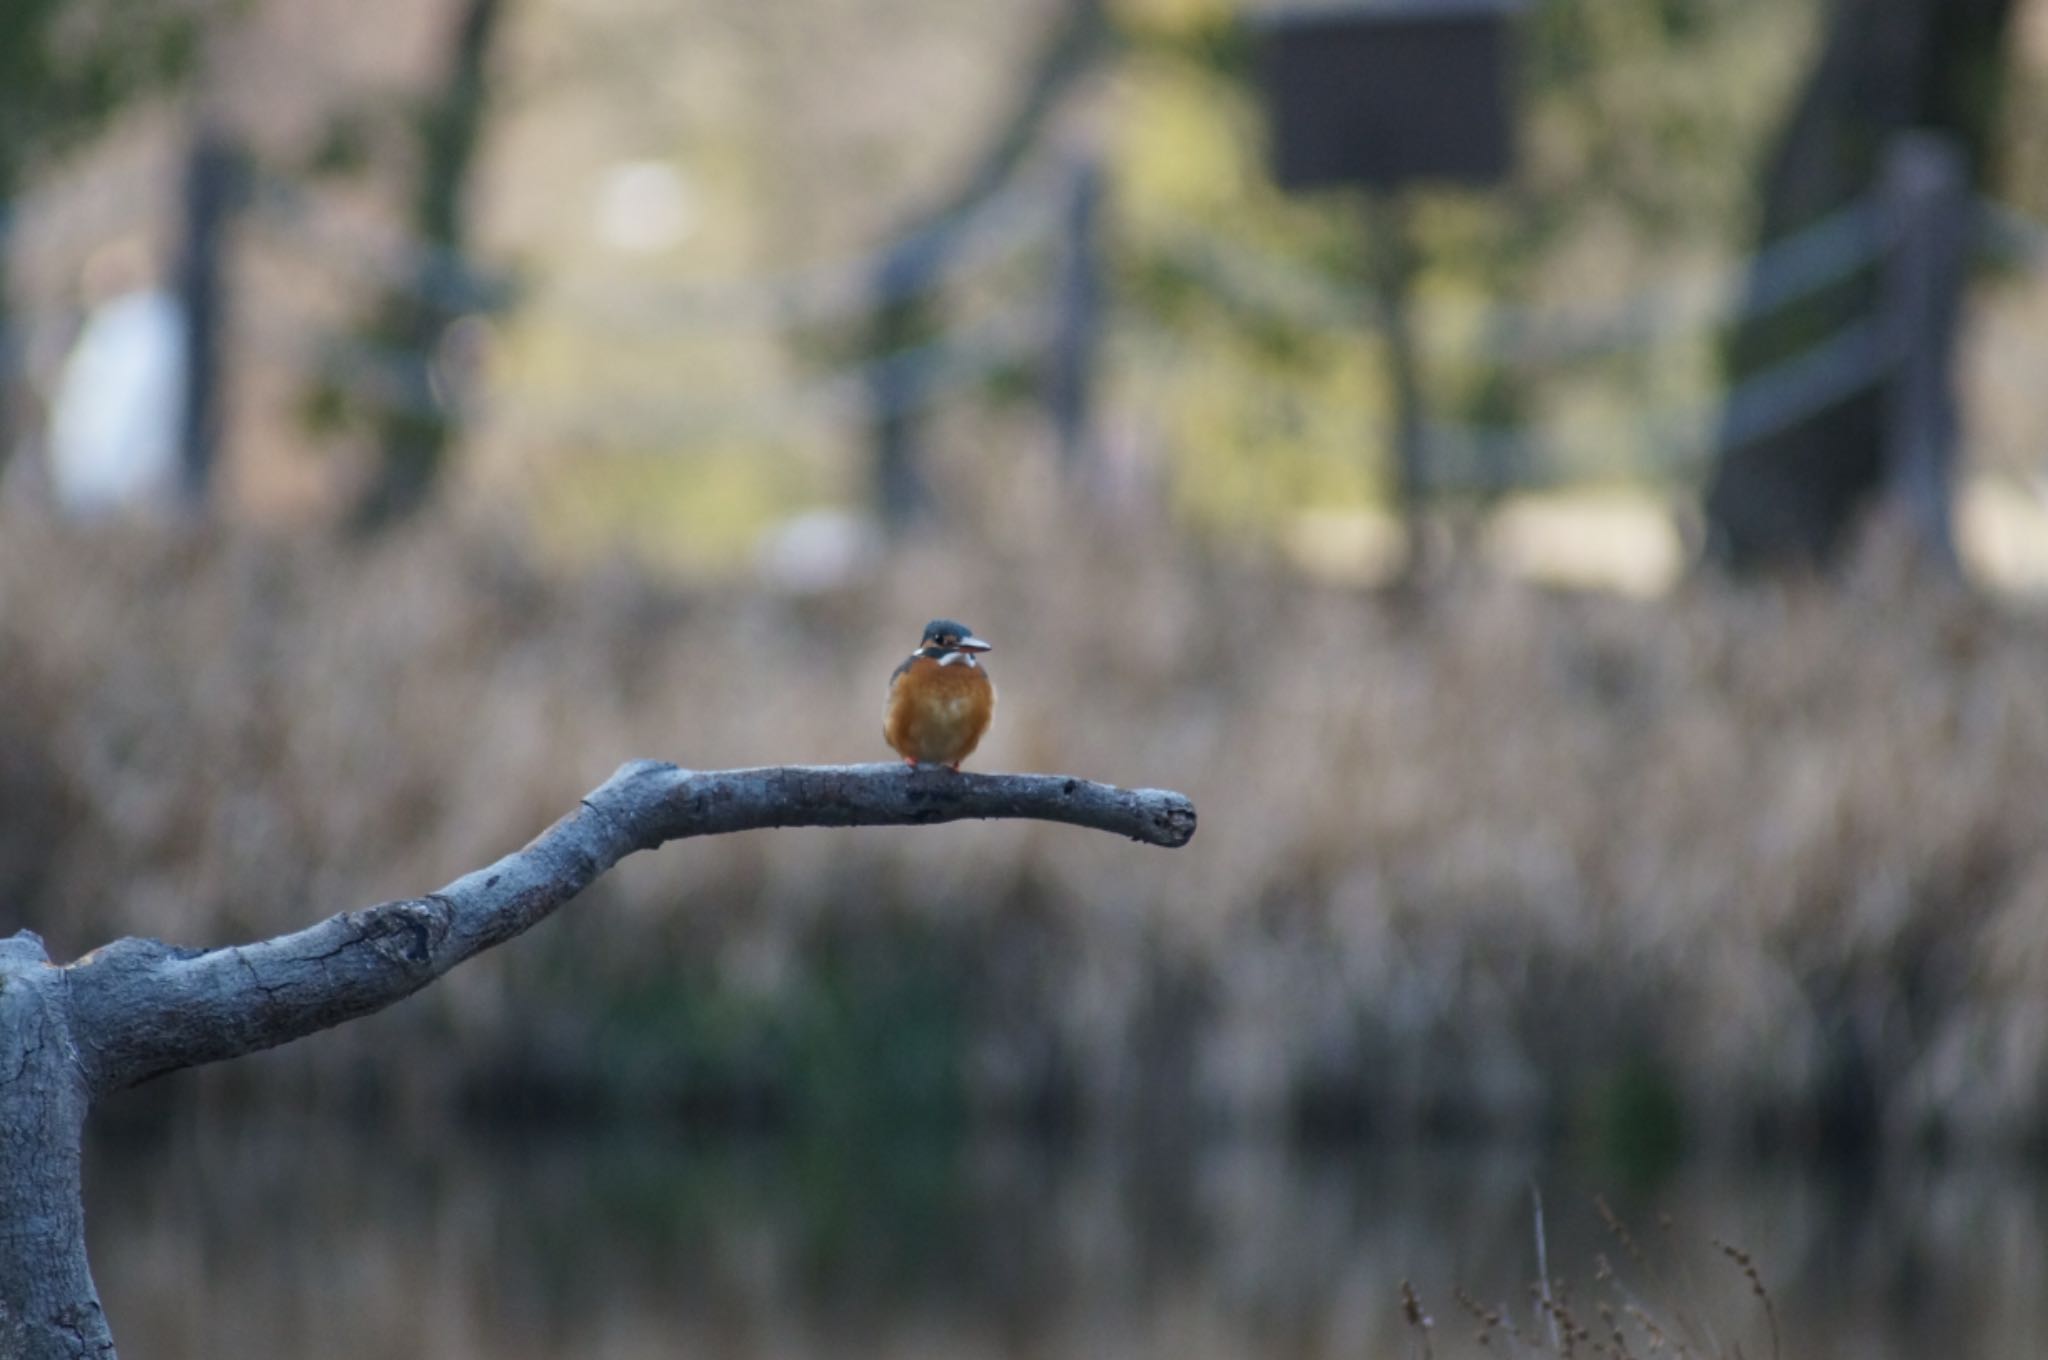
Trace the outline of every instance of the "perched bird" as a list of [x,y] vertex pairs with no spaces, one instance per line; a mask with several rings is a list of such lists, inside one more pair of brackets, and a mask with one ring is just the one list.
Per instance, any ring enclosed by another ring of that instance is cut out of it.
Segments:
[[886,741],[913,768],[921,764],[943,764],[957,771],[962,760],[973,751],[991,723],[996,697],[994,685],[977,660],[977,654],[991,650],[991,645],[954,620],[940,618],[928,623],[919,646],[892,674],[885,708],[883,732]]

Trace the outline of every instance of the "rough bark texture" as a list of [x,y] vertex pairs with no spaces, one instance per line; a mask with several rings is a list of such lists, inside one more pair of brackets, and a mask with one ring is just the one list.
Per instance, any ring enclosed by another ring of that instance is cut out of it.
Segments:
[[[1760,247],[1820,220],[1871,190],[1893,137],[1913,129],[1938,130],[1958,140],[1980,184],[1996,115],[2012,0],[1833,0],[1821,49],[1760,179]],[[1881,455],[1885,392],[1872,386],[1787,429],[1728,448],[1717,467],[1705,502],[1713,552],[1737,570],[1823,564],[1835,555],[1857,515],[1879,492],[1886,472]],[[1866,270],[1799,303],[1749,316],[1730,340],[1725,366],[1737,382],[1799,354],[1855,322],[1872,320],[1879,301],[1878,275]]]
[[170,1071],[271,1047],[380,1009],[412,994],[463,961],[530,928],[630,853],[687,837],[773,827],[926,824],[970,818],[1032,818],[1109,831],[1160,847],[1184,845],[1195,833],[1195,810],[1183,795],[1160,790],[1127,790],[1060,775],[985,775],[879,765],[695,772],[652,761],[628,764],[526,847],[425,897],[341,913],[297,932],[246,945],[189,950],[150,940],[122,939],[58,968],[31,932],[0,942],[0,1356],[45,1360],[115,1353],[87,1265],[80,1194],[81,1132],[92,1099]]
[[67,971],[51,965],[37,936],[25,931],[0,943],[0,1355],[35,1359],[113,1356],[112,1342],[89,1271],[84,1241],[81,1184],[82,1128],[91,1095],[73,1029]]

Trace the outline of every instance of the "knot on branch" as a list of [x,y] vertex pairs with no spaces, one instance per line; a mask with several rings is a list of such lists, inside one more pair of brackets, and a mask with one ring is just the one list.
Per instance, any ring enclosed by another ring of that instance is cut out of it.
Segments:
[[343,914],[353,938],[351,944],[364,944],[395,965],[413,969],[430,969],[438,950],[449,934],[453,913],[452,905],[436,895],[424,898],[395,901]]

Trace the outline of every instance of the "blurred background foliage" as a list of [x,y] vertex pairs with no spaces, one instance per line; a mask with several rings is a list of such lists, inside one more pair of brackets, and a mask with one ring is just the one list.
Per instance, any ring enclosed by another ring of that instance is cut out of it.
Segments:
[[[1444,429],[1540,435],[1449,449],[1428,529],[1450,546],[1394,589],[1384,344],[1373,324],[1365,199],[1284,197],[1265,173],[1264,125],[1244,15],[1216,0],[454,0],[0,7],[0,244],[9,461],[0,485],[0,909],[67,957],[127,932],[194,945],[422,891],[518,845],[621,762],[869,761],[885,676],[935,613],[968,618],[998,649],[1003,711],[978,762],[1189,792],[1203,830],[1170,857],[1049,826],[781,833],[692,845],[634,862],[532,937],[395,1010],[117,1111],[128,1156],[212,1167],[211,1120],[298,1106],[374,1128],[662,1129],[690,1154],[635,1149],[560,1172],[518,1231],[598,1239],[644,1220],[660,1269],[705,1265],[676,1226],[717,1220],[739,1240],[708,1247],[713,1295],[846,1270],[858,1241],[914,1279],[959,1280],[1090,1354],[1102,1339],[1066,1262],[1097,1253],[1171,1302],[1219,1277],[1244,1285],[1219,1353],[1309,1317],[1288,1354],[1395,1343],[1303,1290],[1380,1288],[1399,1259],[1361,1204],[1417,1197],[1469,1245],[1521,1234],[1528,1167],[1561,1150],[1645,1199],[1675,1186],[1704,1217],[1744,1196],[1698,1189],[1700,1164],[1934,1167],[1944,1148],[2031,1155],[2048,1119],[2048,515],[2040,507],[2048,4],[2015,7],[1986,217],[2018,244],[1973,272],[1961,376],[1964,581],[1917,569],[1880,526],[1831,571],[1739,585],[1695,566],[1731,313],[1759,241],[1759,175],[1825,42],[1822,0],[1535,0],[1518,21],[1521,168],[1488,193],[1424,188],[1408,195],[1426,401]],[[63,375],[108,300],[173,285],[187,249],[186,152],[201,130],[235,146],[218,457],[204,496],[63,516]],[[1046,416],[1077,166],[1097,167],[1107,201],[1088,240],[1103,265],[1087,446],[1077,460]],[[460,1316],[469,1279],[557,1270],[541,1292],[559,1303],[603,1290],[544,1246],[505,1262],[468,1168],[418,1172],[465,1277],[427,1309],[366,1267],[382,1316]],[[1926,1240],[1886,1201],[1855,1279],[1889,1282],[1933,1249],[1977,1272],[1926,1294],[1974,1317],[1981,1239],[1955,1224],[1987,1211],[2024,1222],[2004,1269],[2042,1256],[2033,1200],[1981,1192]],[[187,1296],[177,1250],[149,1256],[188,1205],[116,1193],[134,1240],[115,1277],[194,1355],[227,1342],[162,1299]],[[889,533],[874,448],[876,401],[904,395],[924,516]],[[1390,1150],[1485,1148],[1486,1207],[1405,1181]],[[1077,1160],[982,1209],[976,1160],[990,1135]],[[1798,1220],[1782,1231],[1824,1301],[1834,1210],[1762,1193]],[[1300,1225],[1325,1183],[1243,1158],[1341,1159],[1349,1225]],[[1142,1244],[1103,1245],[1104,1200],[1146,1199]],[[440,1354],[509,1354],[505,1332],[449,1339]],[[988,1264],[996,1223],[1023,1223],[1017,1260]],[[2035,1293],[1978,1330],[2025,1336]],[[341,1180],[365,1175],[351,1145],[329,1150]],[[221,1223],[220,1259],[262,1257]]]
[[[1289,201],[1268,182],[1247,30],[1228,5],[1135,0],[1123,5],[1065,4],[876,16],[800,8],[772,21],[714,2],[661,9],[605,4],[456,7],[391,27],[383,55],[316,5],[288,15],[248,6],[205,13],[214,58],[181,63],[209,116],[230,122],[266,170],[310,185],[320,231],[294,219],[242,249],[246,316],[244,344],[320,360],[277,391],[238,371],[231,395],[235,479],[261,508],[297,516],[380,492],[373,450],[434,437],[443,366],[420,378],[392,364],[494,291],[444,276],[449,260],[396,256],[384,303],[363,312],[362,260],[409,218],[419,244],[509,263],[518,304],[451,333],[443,361],[475,367],[483,397],[465,422],[461,499],[506,501],[578,556],[619,547],[700,567],[732,564],[780,516],[865,500],[865,426],[843,408],[804,401],[818,355],[847,353],[843,322],[760,327],[744,287],[703,288],[714,281],[803,277],[813,261],[853,263],[948,194],[1004,129],[1042,32],[1092,22],[1105,30],[1015,170],[1048,189],[1047,145],[1091,148],[1107,160],[1114,208],[1106,227],[1113,308],[1101,379],[1112,441],[1188,527],[1269,538],[1302,509],[1363,508],[1382,498],[1380,366],[1363,315],[1334,327],[1329,314],[1364,286],[1363,219],[1345,194]],[[1478,371],[1458,356],[1485,304],[1616,303],[1677,272],[1741,256],[1757,159],[1815,39],[1816,7],[1729,0],[1603,7],[1548,0],[1522,21],[1523,171],[1503,194],[1416,193],[1423,296],[1441,303],[1449,332],[1429,335],[1431,398],[1444,417],[1508,425],[1546,411],[1576,419],[1579,471],[1661,490],[1670,480],[1622,419],[1647,382],[1667,401],[1706,399],[1716,384],[1711,336],[1653,353],[1627,351],[1542,384]],[[933,458],[993,463],[961,475],[1003,480],[1029,455],[968,455],[967,449],[1021,445],[1014,344],[936,414],[956,427]],[[945,319],[967,331],[989,317],[1036,326],[1046,245],[1027,237],[1021,258],[967,280]],[[1319,315],[1259,288],[1222,292],[1205,241],[1251,263],[1285,261],[1301,285],[1332,290]],[[34,302],[63,300],[62,276],[101,240],[75,233],[25,270]],[[467,97],[482,136],[471,152],[434,140]],[[1026,183],[997,229],[1049,195]],[[129,122],[162,125],[143,84],[119,88],[147,107]],[[361,328],[343,360],[321,332]],[[833,312],[850,322],[859,301],[832,294]]]
[[[2032,918],[2038,856],[2008,790],[2035,778],[2032,612],[1913,579],[1880,549],[1855,568],[1898,616],[1880,629],[1849,599],[1681,580],[1699,474],[1648,448],[1633,414],[1656,402],[1709,406],[1720,382],[1713,323],[1537,369],[1511,359],[1526,332],[1698,278],[1740,279],[1764,156],[1820,46],[1825,6],[1745,0],[1542,1],[1518,19],[1521,168],[1505,189],[1410,193],[1429,407],[1453,426],[1547,425],[1571,456],[1561,502],[1502,465],[1434,500],[1459,546],[1422,602],[1370,591],[1386,561],[1384,408],[1358,195],[1283,196],[1270,182],[1246,16],[1209,0],[954,8],[465,2],[372,18],[344,5],[9,8],[25,65],[4,129],[20,182],[9,236],[23,383],[4,552],[13,805],[1,868],[21,917],[76,950],[119,930],[216,940],[434,882],[515,842],[621,757],[649,751],[703,764],[873,756],[869,708],[910,623],[942,609],[999,636],[1007,701],[991,759],[1188,786],[1211,813],[1202,844],[1175,865],[1111,859],[1043,832],[841,839],[707,847],[628,877],[617,926],[491,963],[419,1010],[465,1035],[444,1098],[841,1113],[855,1090],[931,1112],[1012,1108],[1036,1118],[1188,1098],[1306,1128],[1409,1122],[1577,1129],[1602,1146],[1670,1149],[1711,1110],[1740,1143],[1738,1110],[1815,1144],[1966,1124],[2018,1139],[2045,1093],[2005,1049],[2036,1029],[2021,989],[1889,973],[1932,930],[1967,959]],[[236,145],[221,453],[208,513],[44,523],[64,327],[120,283],[160,287],[177,242],[181,148],[192,128]],[[1070,167],[1099,162],[1111,192],[1097,241],[1108,274],[1088,463],[1056,457],[1039,395]],[[1998,442],[2029,394],[2007,390],[1970,429],[1972,566],[2011,587],[2030,567],[2024,441]],[[869,516],[877,376],[950,345],[975,358],[958,380],[927,364],[910,406],[933,514],[890,542]],[[1998,176],[2021,206],[2033,185],[2040,17],[2021,16]],[[2042,310],[2026,270],[1985,276],[1965,376]],[[1869,986],[1974,1038],[1934,1052],[1843,1011]],[[1728,984],[1745,990],[1739,1043],[1687,1017]],[[1528,1029],[1553,996],[1612,970],[1604,1004]],[[1857,771],[1904,755],[1943,772],[1869,794]],[[1091,1010],[1066,996],[1074,958],[1119,959]],[[1591,576],[1651,602],[1581,601],[1528,583]],[[1441,965],[1412,1004],[1388,941]],[[1738,809],[1746,752],[1790,782]],[[1721,980],[1688,950],[1703,931],[1744,961]],[[1873,901],[1875,935],[1841,927]]]

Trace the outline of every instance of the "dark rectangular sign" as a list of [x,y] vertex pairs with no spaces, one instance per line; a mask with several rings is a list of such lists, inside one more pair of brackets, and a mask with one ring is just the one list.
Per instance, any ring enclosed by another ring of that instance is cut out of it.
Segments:
[[1274,176],[1286,190],[1346,185],[1386,189],[1421,179],[1488,185],[1507,177],[1513,165],[1509,17],[1515,0],[1399,0],[1392,2],[1274,11],[1258,18],[1264,88],[1271,117]]

